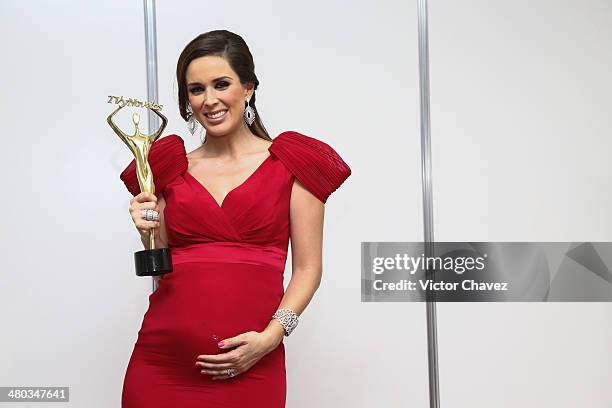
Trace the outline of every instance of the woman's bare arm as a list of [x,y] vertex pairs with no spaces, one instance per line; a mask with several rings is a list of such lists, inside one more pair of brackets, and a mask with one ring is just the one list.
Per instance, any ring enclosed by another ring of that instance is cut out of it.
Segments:
[[[290,226],[292,261],[292,275],[279,308],[288,308],[300,316],[313,297],[320,284],[322,275],[322,254],[324,215],[324,204],[304,187],[300,182],[295,180],[292,190],[290,204]],[[282,326],[276,319],[272,319],[270,323],[264,332],[269,333],[273,348],[281,342],[285,331]]]

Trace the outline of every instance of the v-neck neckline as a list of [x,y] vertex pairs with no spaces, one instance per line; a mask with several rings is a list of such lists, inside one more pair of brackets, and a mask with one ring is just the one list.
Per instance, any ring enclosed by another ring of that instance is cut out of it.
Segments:
[[260,172],[267,162],[269,162],[272,156],[271,151],[269,154],[256,168],[247,178],[235,187],[230,190],[222,199],[221,203],[219,203],[208,189],[188,170],[185,171],[189,178],[191,178],[210,198],[216,205],[219,209],[223,209],[230,195],[244,186]]

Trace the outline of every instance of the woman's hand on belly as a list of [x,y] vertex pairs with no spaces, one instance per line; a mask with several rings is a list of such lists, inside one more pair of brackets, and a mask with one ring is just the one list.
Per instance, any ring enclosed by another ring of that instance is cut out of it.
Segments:
[[213,380],[230,378],[226,371],[228,369],[234,369],[236,377],[249,369],[267,354],[274,350],[279,343],[272,339],[268,332],[249,331],[238,335],[234,337],[222,340],[218,345],[221,349],[233,349],[224,353],[213,355],[198,355],[196,362],[196,366],[201,367],[202,374],[211,375]]

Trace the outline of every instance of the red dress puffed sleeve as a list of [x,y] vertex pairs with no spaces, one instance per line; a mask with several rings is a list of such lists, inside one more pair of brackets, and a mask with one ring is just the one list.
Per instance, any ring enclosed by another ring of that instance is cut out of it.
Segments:
[[270,152],[279,159],[300,182],[314,195],[321,201],[325,203],[330,195],[351,175],[351,169],[331,146],[317,139],[292,131],[286,131],[277,136],[269,148]]
[[[160,194],[168,184],[179,175],[187,171],[188,165],[184,143],[181,137],[173,134],[159,139],[154,142],[149,152],[148,159],[153,175],[153,182],[155,186],[155,195]],[[127,188],[134,196],[140,193],[140,188],[136,173],[136,160],[134,159],[123,171],[120,175],[120,178],[124,183]]]

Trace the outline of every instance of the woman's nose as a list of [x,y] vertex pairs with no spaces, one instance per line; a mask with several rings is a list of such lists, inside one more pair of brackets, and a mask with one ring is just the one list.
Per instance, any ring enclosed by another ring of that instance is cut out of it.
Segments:
[[217,98],[216,94],[214,90],[206,90],[204,94],[204,104],[205,106],[209,106],[214,104],[217,102]]

